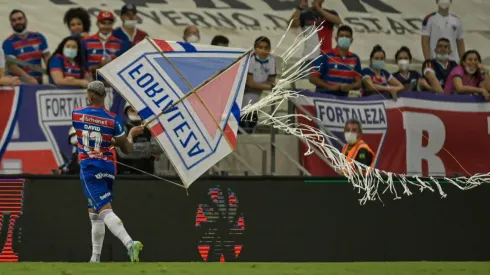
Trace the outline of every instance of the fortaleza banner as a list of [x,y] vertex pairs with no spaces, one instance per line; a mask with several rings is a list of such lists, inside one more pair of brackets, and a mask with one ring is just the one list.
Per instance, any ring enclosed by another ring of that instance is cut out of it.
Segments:
[[[68,143],[68,133],[71,126],[71,113],[75,108],[87,105],[86,90],[38,85],[24,85],[11,90],[0,90],[0,98],[10,99],[10,101],[0,101],[1,111],[11,110],[9,124],[2,120],[0,124],[0,134],[4,133],[5,139],[9,141],[5,146],[3,157],[0,156],[0,173],[17,173],[50,174],[65,162],[66,158],[70,158],[74,147]],[[106,100],[106,107],[120,115],[124,103],[119,95],[109,90]],[[9,110],[7,105],[13,105]]]
[[[25,11],[29,20],[28,29],[41,32],[46,36],[50,50],[54,51],[61,40],[69,34],[67,27],[63,25],[63,15],[69,8],[84,7],[90,12],[92,23],[91,34],[96,32],[96,15],[101,10],[111,10],[117,15],[116,26],[122,25],[119,16],[120,10],[125,3],[134,3],[138,9],[138,27],[146,31],[152,38],[170,41],[182,40],[184,27],[193,24],[201,29],[201,43],[208,44],[215,35],[226,35],[230,40],[230,46],[240,48],[249,48],[258,36],[264,35],[270,38],[274,48],[282,37],[299,0],[107,0],[103,1],[73,0],[24,0],[20,1],[10,1],[8,8],[0,11],[0,15],[7,18],[11,9],[17,8]],[[378,43],[388,50],[388,57],[392,59],[399,46],[406,45],[411,49],[415,59],[423,60],[420,39],[423,18],[431,13],[437,11],[436,0],[324,0],[323,7],[337,12],[344,23],[353,27],[355,39],[351,50],[359,55],[363,60],[367,60],[373,46]],[[466,44],[478,49],[484,58],[489,56],[488,49],[478,46],[489,42],[484,36],[490,22],[487,12],[490,7],[489,1],[473,0],[463,1],[453,1],[450,10],[460,16],[464,24]],[[284,40],[283,44],[275,53],[283,53],[291,44],[300,30],[291,30]],[[12,31],[9,24],[4,24],[0,30],[7,37]],[[303,53],[300,48],[296,57]]]
[[[351,118],[356,118],[361,122],[364,133],[362,139],[376,152],[375,169],[410,175],[455,176],[489,172],[488,159],[490,152],[490,102],[484,102],[481,96],[449,96],[415,92],[402,92],[397,101],[384,98],[380,95],[363,98],[338,99],[333,96],[304,92],[305,97],[299,97],[295,102],[304,108],[306,112],[319,119],[316,126],[322,128],[325,133],[338,139],[328,139],[328,143],[341,150],[341,145],[345,143],[343,129],[346,121]],[[332,176],[337,174],[317,155],[302,156],[307,148],[301,143],[302,160],[306,169],[315,176]],[[315,123],[300,119],[300,122],[312,125]],[[298,108],[297,113],[303,113]]]

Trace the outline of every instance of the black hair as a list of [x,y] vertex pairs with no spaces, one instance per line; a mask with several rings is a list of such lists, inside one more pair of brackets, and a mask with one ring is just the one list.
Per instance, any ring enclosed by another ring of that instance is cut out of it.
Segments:
[[443,37],[439,39],[438,39],[437,43],[442,42],[446,42],[450,44],[450,42],[448,38]]
[[66,43],[67,42],[71,40],[76,41],[78,49],[77,50],[77,55],[74,60],[80,68],[80,79],[84,79],[85,77],[85,63],[83,53],[81,46],[81,41],[79,37],[72,36],[68,36],[63,39],[48,61],[47,64],[47,71],[49,76],[51,77],[50,67],[51,59],[58,54],[62,54],[63,56],[63,50]]
[[474,50],[469,50],[465,52],[462,57],[460,62],[461,66],[466,59],[467,59],[468,55],[473,54],[475,54],[476,55],[479,62],[481,63],[482,61],[481,56],[478,51]]
[[228,45],[229,43],[229,39],[226,37],[222,35],[216,35],[212,40],[211,45],[215,45],[224,44]]
[[80,8],[74,8],[70,9],[65,13],[63,21],[65,25],[69,28],[70,23],[73,19],[77,18],[81,20],[83,25],[83,31],[87,33],[89,33],[91,28],[91,23],[90,16],[88,12],[88,11],[83,8],[79,7]]
[[353,118],[348,120],[347,121],[345,124],[346,125],[350,124],[354,124],[358,126],[359,130],[359,133],[362,133],[362,126],[359,120]]
[[346,25],[343,25],[339,27],[337,31],[337,35],[338,37],[339,33],[345,31],[343,32],[348,32],[352,35],[350,36],[353,36],[353,30],[350,26]]
[[26,14],[21,10],[17,9],[15,9],[11,11],[9,15],[9,19],[10,19],[12,15],[16,13],[20,13],[22,14],[24,18],[26,18]]
[[254,43],[254,47],[255,47],[259,44],[258,43],[262,42],[266,42],[269,46],[270,49],[271,45],[270,39],[264,36],[261,36],[257,38]]
[[376,53],[381,52],[385,55],[386,58],[386,54],[382,47],[379,45],[375,45],[372,50],[371,54],[370,55],[370,59],[372,59]]
[[398,61],[399,59],[399,55],[404,52],[407,53],[410,63],[412,60],[412,56],[411,52],[409,48],[405,46],[403,46],[396,52],[395,56],[395,60]]

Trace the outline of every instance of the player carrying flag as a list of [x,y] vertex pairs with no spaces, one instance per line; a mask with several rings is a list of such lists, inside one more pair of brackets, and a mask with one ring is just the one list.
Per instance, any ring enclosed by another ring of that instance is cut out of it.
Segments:
[[78,142],[78,158],[80,165],[80,177],[85,194],[88,200],[88,208],[90,219],[92,223],[92,239],[93,253],[90,262],[100,262],[100,258],[106,225],[113,234],[121,240],[128,250],[129,256],[132,262],[138,262],[140,252],[143,246],[141,242],[132,240],[125,229],[120,219],[113,211],[111,206],[112,196],[112,185],[115,178],[115,157],[111,151],[113,138],[123,153],[130,153],[133,149],[132,138],[142,134],[144,127],[133,127],[126,138],[123,123],[112,113],[106,110],[104,106],[104,99],[106,95],[104,84],[99,81],[94,81],[89,84],[87,89],[89,106],[75,109],[72,114],[73,127],[76,131]]

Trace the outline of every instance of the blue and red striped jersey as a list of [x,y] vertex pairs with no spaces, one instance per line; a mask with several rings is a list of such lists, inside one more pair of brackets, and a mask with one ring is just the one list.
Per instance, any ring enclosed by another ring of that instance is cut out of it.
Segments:
[[[363,78],[370,78],[373,84],[379,85],[382,86],[388,86],[389,84],[390,79],[393,77],[392,74],[387,71],[383,69],[380,70],[380,76],[377,76],[375,72],[370,68],[372,67],[367,67],[362,70],[362,74]],[[370,91],[363,81],[362,86],[361,93],[365,96],[373,94],[377,94],[377,92],[375,91]]]
[[85,65],[87,70],[99,64],[104,56],[107,55],[112,59],[114,59],[122,54],[131,47],[125,42],[117,38],[113,35],[110,36],[108,41],[104,43],[101,40],[98,33],[93,35],[86,37],[82,40],[82,48],[86,60]]
[[327,53],[316,59],[313,65],[312,74],[315,74],[321,77],[326,83],[331,84],[335,84],[339,85],[346,84],[353,84],[357,79],[361,78],[361,63],[359,58],[356,54],[349,52],[346,57],[342,57],[339,53],[337,48],[336,48],[327,52]]
[[51,84],[55,84],[54,81],[51,76],[51,72],[55,71],[59,71],[63,73],[64,77],[72,77],[76,79],[82,79],[86,77],[86,74],[82,75],[81,69],[80,65],[75,62],[72,62],[62,54],[57,54],[50,58],[49,65],[50,75],[49,80]]
[[[29,63],[35,65],[42,66],[42,60],[44,55],[49,53],[48,45],[46,39],[42,34],[35,32],[28,32],[26,39],[22,39],[19,35],[13,34],[8,37],[3,43],[2,47],[6,56],[10,56]],[[40,81],[42,80],[42,75],[40,72],[36,72],[29,68],[20,67],[31,76],[34,77]]]
[[111,141],[113,137],[119,137],[125,134],[124,124],[122,122],[115,114],[108,111],[102,106],[89,106],[75,109],[72,114],[72,121],[78,140],[78,159],[81,164],[99,166],[101,161],[108,162],[114,162],[115,157],[111,151]]

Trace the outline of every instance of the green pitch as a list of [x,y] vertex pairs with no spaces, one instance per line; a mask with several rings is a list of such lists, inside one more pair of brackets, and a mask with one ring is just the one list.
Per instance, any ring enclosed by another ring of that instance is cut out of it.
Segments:
[[50,275],[68,275],[101,274],[106,275],[110,274],[123,275],[135,274],[144,275],[172,274],[199,275],[247,275],[251,274],[276,275],[389,275],[484,275],[490,274],[490,262],[410,262],[408,263],[306,263],[302,264],[292,263],[133,263],[103,263],[99,264],[77,263],[0,263],[0,274],[19,275],[23,274]]

